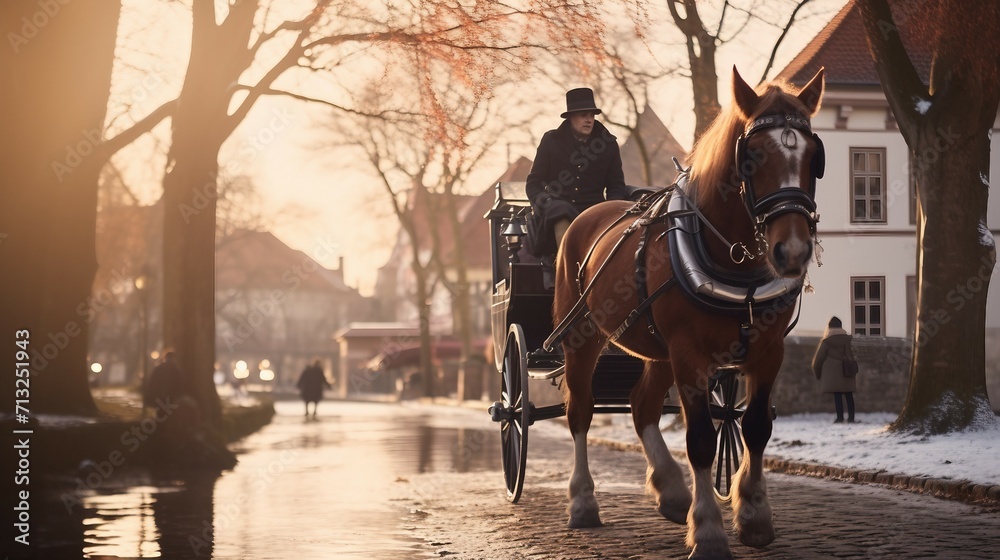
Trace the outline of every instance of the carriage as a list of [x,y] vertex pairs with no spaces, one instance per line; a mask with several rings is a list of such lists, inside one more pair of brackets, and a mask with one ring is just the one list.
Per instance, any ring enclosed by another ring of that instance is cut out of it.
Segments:
[[[500,424],[502,461],[508,500],[516,504],[522,494],[526,466],[529,428],[535,421],[561,417],[567,413],[564,403],[536,407],[530,399],[532,385],[543,384],[559,385],[565,372],[562,357],[557,351],[546,351],[546,339],[559,339],[569,326],[564,324],[561,332],[553,332],[552,311],[554,291],[544,286],[541,262],[524,251],[529,205],[524,182],[502,182],[495,185],[495,203],[486,216],[490,223],[493,287],[491,314],[494,354],[501,385],[500,398],[490,408],[491,419]],[[746,400],[737,367],[718,368],[712,379],[710,408],[717,435],[716,463],[713,469],[715,489],[723,496],[727,496],[743,453],[740,420],[745,410]],[[599,359],[593,378],[595,413],[630,413],[629,396],[644,368],[641,360],[609,344]],[[651,197],[658,189],[632,186],[631,200],[637,201]],[[667,396],[662,407],[662,414],[678,414],[681,409],[676,397]]]
[[[701,136],[673,185],[640,195],[639,201],[609,201],[589,207],[573,220],[563,236],[556,259],[554,290],[547,290],[540,264],[525,258],[522,249],[528,205],[523,184],[499,183],[490,213],[493,259],[492,321],[496,362],[501,377],[501,399],[490,407],[492,419],[501,425],[503,465],[508,499],[516,503],[523,490],[529,427],[537,420],[565,415],[575,446],[569,484],[568,527],[600,527],[600,509],[587,457],[587,436],[594,413],[630,411],[647,463],[647,489],[664,519],[687,526],[686,543],[693,548],[689,558],[733,558],[723,524],[722,504],[731,504],[734,531],[742,544],[760,549],[773,541],[775,535],[763,464],[775,414],[769,399],[784,357],[784,338],[796,324],[809,263],[818,259],[816,181],[823,176],[825,157],[822,142],[810,125],[823,93],[823,69],[800,90],[784,84],[765,84],[754,89],[733,70],[732,103]],[[658,428],[663,414],[680,412],[685,417],[687,458],[693,483],[689,487]],[[531,383],[557,380],[564,385],[565,404],[535,407],[530,398]],[[677,388],[678,405],[669,399],[671,386]]]

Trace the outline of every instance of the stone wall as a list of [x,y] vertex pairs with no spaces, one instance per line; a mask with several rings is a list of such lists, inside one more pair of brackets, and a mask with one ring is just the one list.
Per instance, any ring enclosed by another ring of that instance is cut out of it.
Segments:
[[[854,337],[852,348],[861,368],[857,378],[857,390],[854,395],[857,412],[887,412],[898,413],[902,409],[908,388],[911,345],[908,339]],[[820,393],[819,384],[811,371],[811,360],[820,339],[816,337],[803,337],[791,336],[785,340],[785,358],[772,395],[772,404],[780,415],[814,412],[834,412],[832,395]],[[1000,335],[992,331],[987,333],[987,383],[993,409],[1000,411]]]

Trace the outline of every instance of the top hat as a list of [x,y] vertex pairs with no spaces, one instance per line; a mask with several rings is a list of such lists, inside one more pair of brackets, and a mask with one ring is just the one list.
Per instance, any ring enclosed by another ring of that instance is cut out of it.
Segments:
[[593,111],[597,114],[601,114],[601,110],[595,105],[593,90],[589,88],[578,88],[567,91],[566,96],[567,110],[561,114],[561,118],[567,118],[570,113],[581,111]]

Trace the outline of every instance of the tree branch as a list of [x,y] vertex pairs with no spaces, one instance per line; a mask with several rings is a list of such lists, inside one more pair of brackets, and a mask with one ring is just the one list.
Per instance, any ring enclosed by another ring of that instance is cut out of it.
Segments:
[[107,161],[118,151],[152,129],[163,120],[172,115],[178,100],[175,99],[165,103],[127,129],[113,137],[102,142],[98,150],[98,157],[102,158],[102,163]]
[[777,51],[791,28],[799,11],[812,0],[801,0],[792,11],[773,47],[767,64],[758,83],[763,83],[767,78],[767,76],[774,63]]
[[930,100],[927,87],[923,84],[902,43],[887,0],[858,0],[869,46],[882,86],[901,132],[909,145],[914,137],[917,122],[921,117],[921,112],[917,107],[917,103]]

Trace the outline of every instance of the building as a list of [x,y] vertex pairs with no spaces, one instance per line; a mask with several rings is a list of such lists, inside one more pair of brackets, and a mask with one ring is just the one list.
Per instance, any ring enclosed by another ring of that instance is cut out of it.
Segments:
[[[342,258],[338,269],[329,270],[304,253],[290,248],[269,232],[238,230],[216,242],[216,355],[218,371],[232,382],[237,369],[247,382],[292,388],[307,361],[321,358],[334,379],[340,362],[333,334],[353,320],[372,319],[374,303],[344,283]],[[90,360],[103,366],[93,382],[107,385],[138,384],[143,371],[150,372],[162,349],[162,205],[146,206],[124,203],[103,205],[98,215],[96,252],[99,266],[92,296],[85,313],[90,324]]]
[[[916,301],[916,237],[914,193],[910,177],[909,151],[894,121],[869,52],[859,11],[851,0],[777,77],[801,87],[822,67],[826,69],[826,88],[821,110],[813,119],[813,128],[826,146],[826,174],[817,184],[817,206],[822,218],[817,231],[822,242],[822,267],[811,265],[808,275],[816,293],[805,295],[801,318],[794,332],[801,335],[821,334],[830,316],[841,316],[848,330],[860,335],[907,338],[914,332]],[[921,18],[908,18],[900,20],[901,37],[922,79],[927,82],[932,61],[928,43],[906,24]],[[988,298],[987,338],[1000,337],[1000,301],[994,289]],[[988,224],[997,224],[1000,219],[1000,200],[989,198]],[[1000,152],[992,150],[992,170],[1000,169]],[[997,272],[993,270],[992,286],[997,286]],[[990,232],[996,238],[997,228]]]
[[344,282],[342,257],[336,270],[327,269],[303,252],[292,249],[268,232],[239,230],[217,242],[216,260],[216,354],[220,372],[232,376],[240,362],[244,362],[248,381],[267,380],[261,371],[270,370],[273,376],[272,385],[283,388],[292,388],[308,362],[320,358],[332,380],[338,378],[340,362],[338,348],[332,341],[333,334],[353,321],[371,317],[371,303]]

